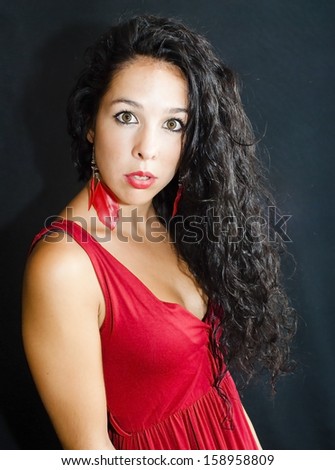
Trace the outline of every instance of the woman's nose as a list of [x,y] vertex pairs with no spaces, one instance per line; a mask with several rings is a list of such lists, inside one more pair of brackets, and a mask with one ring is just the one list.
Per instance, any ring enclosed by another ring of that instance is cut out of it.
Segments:
[[140,158],[144,160],[149,159],[153,159],[157,157],[158,144],[157,139],[157,135],[154,129],[147,126],[140,129],[137,134],[133,149],[133,156],[136,158]]

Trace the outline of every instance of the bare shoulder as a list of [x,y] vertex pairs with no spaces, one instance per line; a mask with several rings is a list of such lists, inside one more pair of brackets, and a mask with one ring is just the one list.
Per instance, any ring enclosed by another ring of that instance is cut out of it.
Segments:
[[74,274],[80,275],[84,269],[83,276],[86,270],[90,267],[90,262],[88,257],[84,251],[72,237],[62,232],[56,232],[46,236],[38,242],[33,249],[27,261],[25,278],[27,274],[35,276],[46,277],[45,281],[50,280],[56,280],[59,276],[61,280]]
[[65,233],[58,233],[49,235],[38,242],[32,251],[27,261],[24,275],[23,290],[23,300],[24,312],[32,312],[29,314],[46,314],[58,306],[58,316],[70,309],[73,316],[84,303],[86,308],[90,306],[90,311],[97,313],[101,299],[100,290],[91,261],[86,253],[78,243]]

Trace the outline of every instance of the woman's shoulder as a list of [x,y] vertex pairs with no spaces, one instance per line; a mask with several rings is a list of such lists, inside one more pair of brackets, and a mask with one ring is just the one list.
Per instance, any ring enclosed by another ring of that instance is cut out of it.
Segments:
[[69,283],[73,285],[74,283],[78,282],[82,283],[85,278],[92,273],[92,269],[91,264],[85,252],[71,236],[64,232],[48,232],[39,240],[34,244],[26,262],[25,273],[25,279],[29,278],[32,283],[37,283],[46,287],[51,286],[65,286]]
[[25,319],[42,318],[43,322],[48,318],[53,325],[52,317],[57,317],[57,322],[61,322],[65,325],[69,325],[90,317],[96,318],[100,311],[100,307],[103,303],[98,281],[93,267],[84,250],[68,235],[58,239],[52,234],[48,234],[35,245],[27,260],[24,274],[22,298],[24,315]]

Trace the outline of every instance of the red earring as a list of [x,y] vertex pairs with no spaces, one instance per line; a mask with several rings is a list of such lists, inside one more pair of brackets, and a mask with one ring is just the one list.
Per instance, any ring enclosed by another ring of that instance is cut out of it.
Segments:
[[181,198],[182,194],[182,187],[181,180],[179,180],[178,183],[178,187],[176,195],[173,206],[172,217],[173,217],[177,214],[179,202]]
[[101,181],[98,169],[95,160],[94,146],[93,148],[91,165],[92,171],[92,175],[90,183],[90,192],[88,210],[93,205],[97,213],[99,220],[105,225],[112,230],[114,229],[118,220],[119,212],[120,208],[116,197],[110,189]]

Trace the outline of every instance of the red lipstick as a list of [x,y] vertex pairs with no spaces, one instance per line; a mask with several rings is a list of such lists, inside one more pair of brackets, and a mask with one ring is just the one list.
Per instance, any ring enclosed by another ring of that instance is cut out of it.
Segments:
[[158,178],[151,173],[149,172],[137,171],[129,174],[125,175],[127,180],[130,185],[137,189],[146,189],[150,187],[155,181]]

